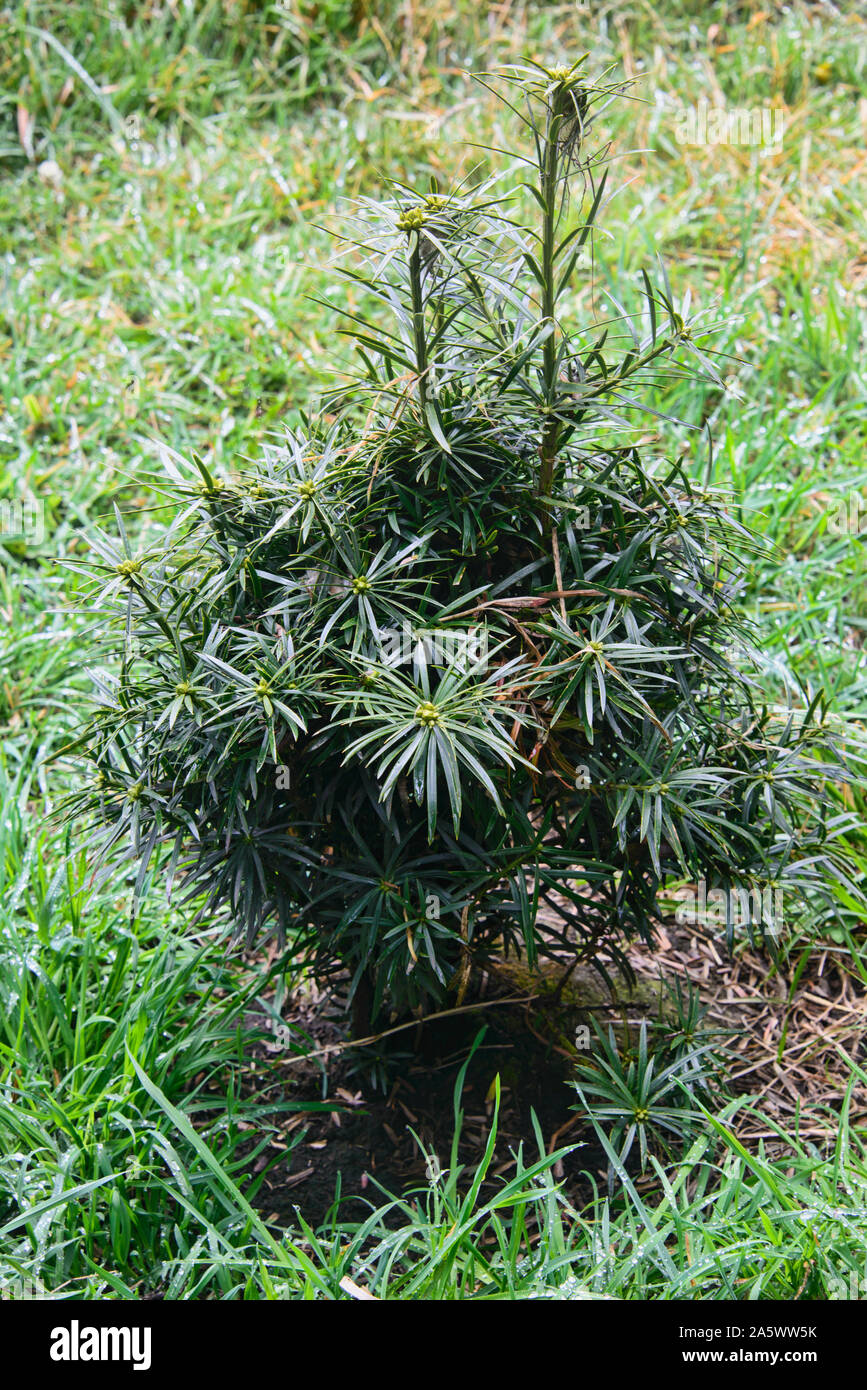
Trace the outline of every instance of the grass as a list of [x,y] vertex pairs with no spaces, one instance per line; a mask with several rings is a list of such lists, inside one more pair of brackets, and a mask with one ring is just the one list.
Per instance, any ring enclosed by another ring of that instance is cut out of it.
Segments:
[[[270,970],[229,967],[212,931],[190,936],[170,914],[155,915],[150,905],[131,921],[126,884],[93,886],[84,855],[42,830],[27,807],[27,784],[2,779],[4,818],[0,834],[0,930],[3,942],[0,1038],[0,1229],[4,1243],[3,1274],[39,1280],[71,1297],[109,1295],[136,1297],[167,1284],[182,1288],[175,1269],[204,1239],[225,1241],[247,1230],[248,1220],[213,1177],[212,1160],[229,1181],[243,1171],[250,1200],[275,1161],[298,1141],[298,1117],[330,1105],[286,1099],[280,1086],[252,1081],[250,1045],[255,1038],[243,1016],[267,986]],[[227,1287],[217,1267],[199,1285]],[[182,1105],[184,1130],[168,1121],[174,1103]]]
[[[5,762],[0,787],[0,1282],[39,1282],[61,1297],[336,1298],[347,1275],[383,1298],[832,1297],[859,1267],[865,1234],[864,1138],[844,1121],[833,1153],[789,1135],[785,1161],[740,1151],[722,1109],[685,1159],[660,1168],[652,1201],[624,1179],[582,1213],[569,1210],[553,1176],[554,1156],[531,1158],[498,1202],[483,1201],[453,1165],[421,1194],[384,1196],[365,1223],[274,1233],[251,1209],[269,1143],[304,1118],[290,1094],[249,1095],[244,1008],[267,988],[272,967],[226,959],[215,927],[196,932],[152,891],[131,919],[132,882],[89,882],[82,851],[54,819],[69,776],[51,757],[66,739],[89,681],[81,657],[93,625],[63,564],[118,498],[129,528],[142,534],[162,520],[153,439],[227,470],[340,377],[339,317],[311,296],[349,303],[329,280],[327,224],[340,227],[342,199],[377,193],[385,180],[459,177],[456,136],[470,133],[481,168],[498,165],[504,118],[462,69],[584,50],[637,80],[633,100],[606,117],[618,187],[573,310],[605,316],[606,291],[637,307],[641,269],[660,252],[674,284],[718,317],[717,362],[730,387],[667,382],[653,403],[686,425],[647,418],[647,436],[730,492],[765,542],[741,602],[754,620],[769,697],[803,702],[822,689],[843,732],[865,722],[865,554],[862,535],[834,530],[841,501],[857,516],[867,497],[863,208],[867,109],[867,22],[821,5],[666,3],[478,7],[461,0],[307,4],[64,4],[22,0],[1,7],[0,220],[0,503],[36,499],[44,509],[44,537],[0,535],[0,722]],[[711,106],[786,107],[781,147],[679,145],[677,114],[704,98]],[[863,926],[844,901],[806,934],[864,980]]]

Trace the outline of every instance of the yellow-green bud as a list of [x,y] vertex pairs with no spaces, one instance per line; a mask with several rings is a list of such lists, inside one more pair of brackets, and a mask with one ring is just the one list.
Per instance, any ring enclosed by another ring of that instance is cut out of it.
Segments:
[[424,701],[417,708],[415,712],[415,718],[425,727],[429,728],[440,723],[440,713],[436,705],[429,701]]
[[426,222],[427,218],[425,211],[421,208],[417,207],[404,211],[400,216],[397,223],[398,229],[407,233],[420,230]]

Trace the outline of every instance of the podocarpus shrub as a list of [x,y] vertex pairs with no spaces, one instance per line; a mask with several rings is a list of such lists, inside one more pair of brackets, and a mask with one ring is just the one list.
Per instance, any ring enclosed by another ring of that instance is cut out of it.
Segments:
[[397,1010],[463,996],[473,964],[495,950],[616,961],[633,933],[652,941],[660,889],[672,876],[727,887],[783,889],[787,911],[844,871],[834,840],[846,821],[830,789],[843,768],[815,701],[785,712],[762,706],[748,668],[749,634],[734,605],[751,538],[719,493],[697,486],[689,462],[649,454],[635,389],[688,366],[717,380],[701,324],[644,273],[636,313],[570,327],[562,303],[590,275],[593,231],[605,203],[607,151],[587,155],[585,142],[617,88],[588,80],[584,59],[567,69],[515,68],[501,78],[527,139],[511,192],[500,179],[450,192],[396,190],[389,205],[362,204],[344,234],[356,309],[348,318],[363,370],[315,415],[225,478],[164,448],[169,497],[180,506],[172,525],[135,552],[117,515],[118,536],[95,535],[95,599],[118,664],[100,679],[100,703],[77,746],[98,780],[73,801],[103,825],[103,854],[125,851],[140,860],[139,887],[157,863],[212,909],[224,909],[247,942],[270,930],[297,946],[323,975],[346,969],[363,1028],[386,1000]]

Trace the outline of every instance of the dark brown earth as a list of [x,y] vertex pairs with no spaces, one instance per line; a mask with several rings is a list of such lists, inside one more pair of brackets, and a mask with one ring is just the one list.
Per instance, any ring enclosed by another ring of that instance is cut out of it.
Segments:
[[[349,1053],[330,1068],[328,1094],[346,1106],[339,1114],[315,1116],[286,1166],[269,1174],[259,1200],[260,1208],[281,1224],[298,1210],[313,1227],[325,1219],[340,1184],[345,1198],[341,1205],[342,1219],[359,1219],[385,1201],[382,1189],[396,1196],[427,1187],[429,1154],[444,1168],[449,1164],[454,1124],[454,1095],[459,1072],[481,1030],[484,1035],[469,1064],[462,1095],[463,1123],[458,1161],[474,1167],[484,1149],[494,1116],[493,1082],[499,1074],[501,1089],[496,1148],[490,1171],[490,1189],[515,1173],[515,1155],[523,1139],[526,1165],[541,1157],[530,1112],[535,1113],[547,1153],[584,1138],[584,1148],[566,1156],[557,1171],[582,1200],[589,1192],[588,1168],[604,1181],[605,1161],[597,1144],[586,1145],[586,1128],[571,1107],[577,1098],[567,1083],[571,1063],[554,1045],[528,1031],[525,1006],[504,1006],[427,1023],[391,1046],[386,1091],[375,1089]],[[311,1076],[292,1090],[293,1099],[321,1099],[321,1088]]]
[[[275,1044],[252,1048],[250,1085],[263,1096],[292,1102],[326,1100],[338,1108],[329,1113],[289,1116],[257,1167],[269,1167],[253,1200],[266,1217],[282,1226],[300,1214],[314,1229],[326,1220],[341,1192],[340,1219],[358,1220],[393,1196],[424,1192],[428,1184],[428,1153],[444,1168],[449,1164],[454,1124],[454,1094],[459,1072],[482,1028],[485,1032],[469,1064],[463,1090],[459,1161],[474,1170],[482,1155],[494,1117],[493,1084],[500,1076],[501,1098],[495,1151],[483,1197],[512,1177],[520,1144],[527,1165],[541,1156],[533,1116],[546,1151],[576,1145],[554,1168],[566,1197],[580,1209],[607,1180],[607,1164],[592,1127],[573,1107],[578,1099],[568,1081],[576,1060],[575,1029],[592,1015],[614,1024],[620,1037],[644,1018],[663,1033],[670,1024],[661,1021],[662,980],[693,984],[708,1011],[704,1026],[725,1031],[734,1092],[756,1096],[763,1115],[746,1112],[736,1120],[737,1133],[745,1142],[763,1139],[771,1150],[777,1137],[762,1116],[768,1116],[789,1133],[797,1122],[801,1138],[834,1141],[840,1099],[851,1076],[834,1043],[858,1062],[867,1022],[864,992],[838,964],[834,950],[814,952],[797,980],[758,949],[742,943],[731,957],[710,929],[667,923],[655,952],[638,946],[629,954],[639,982],[615,1003],[589,968],[576,973],[558,998],[556,969],[541,977],[514,963],[500,962],[476,983],[465,1012],[427,1019],[361,1051],[347,1046],[341,999],[309,992],[292,997],[282,1010],[290,1049],[305,1039],[306,1056]],[[867,1087],[855,1088],[853,1118],[867,1114]],[[638,1180],[639,1189],[654,1185],[649,1177]]]

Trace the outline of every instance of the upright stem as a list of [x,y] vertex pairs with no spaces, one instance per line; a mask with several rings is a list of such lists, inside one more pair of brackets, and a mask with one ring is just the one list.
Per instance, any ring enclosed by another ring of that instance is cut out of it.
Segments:
[[369,1036],[372,1028],[372,1006],[374,990],[374,980],[370,970],[366,969],[361,973],[352,1002],[352,1035],[353,1039],[365,1038]]
[[[557,222],[558,154],[557,132],[558,118],[549,116],[543,165],[540,171],[541,192],[544,204],[542,235],[542,320],[550,330],[543,346],[543,367],[546,402],[549,410],[553,409],[556,398],[558,361],[556,335],[554,326],[556,305],[555,264],[555,239]],[[543,430],[540,452],[541,465],[538,480],[538,492],[541,497],[549,496],[553,487],[560,423],[553,415],[549,415]],[[547,527],[548,507],[543,502],[543,522]]]
[[414,234],[414,243],[409,260],[410,282],[412,306],[413,331],[417,370],[419,379],[420,401],[423,413],[426,409],[428,388],[427,375],[428,367],[425,322],[421,278],[420,233],[417,230]]

